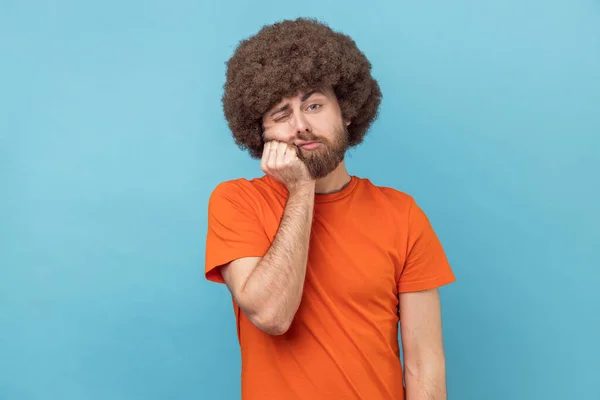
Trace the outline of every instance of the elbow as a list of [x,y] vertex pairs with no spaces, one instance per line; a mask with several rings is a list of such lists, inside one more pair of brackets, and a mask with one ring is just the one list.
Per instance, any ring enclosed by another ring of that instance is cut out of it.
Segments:
[[274,315],[270,315],[266,313],[261,314],[256,314],[249,318],[252,323],[260,330],[267,334],[275,336],[279,336],[285,334],[289,329],[291,325],[291,320],[284,318],[278,317]]
[[238,304],[246,316],[255,327],[265,333],[270,335],[277,336],[285,334],[289,329],[292,323],[295,313],[290,315],[283,309],[282,304],[274,304],[271,302],[254,300],[246,296],[244,297],[238,296]]
[[292,318],[289,318],[281,313],[269,307],[259,307],[261,308],[249,307],[246,308],[242,307],[242,309],[252,324],[261,331],[270,335],[277,336],[285,334],[289,329],[292,322]]
[[263,325],[258,328],[264,332],[265,333],[274,336],[278,336],[283,335],[289,330],[290,324],[271,324],[267,325]]

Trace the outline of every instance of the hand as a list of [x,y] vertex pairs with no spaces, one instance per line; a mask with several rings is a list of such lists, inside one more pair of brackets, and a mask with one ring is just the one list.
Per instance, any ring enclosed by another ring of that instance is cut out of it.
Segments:
[[314,187],[315,181],[310,175],[306,166],[303,161],[299,159],[297,152],[297,148],[293,145],[272,140],[266,143],[264,147],[260,166],[263,171],[278,181],[285,185],[289,192],[301,187],[308,186]]

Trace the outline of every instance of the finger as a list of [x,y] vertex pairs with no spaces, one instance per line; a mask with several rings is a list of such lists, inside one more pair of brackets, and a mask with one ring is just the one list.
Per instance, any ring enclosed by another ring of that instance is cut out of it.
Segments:
[[298,159],[298,147],[295,145],[291,144],[288,149],[287,155],[288,161],[293,163],[294,161]]
[[263,150],[260,164],[260,168],[264,171],[266,167],[267,163],[270,145],[271,142],[266,142],[263,147]]
[[271,143],[267,157],[267,163],[266,161],[267,168],[272,169],[274,169],[276,165],[276,162],[278,142],[274,141],[269,142]]
[[287,143],[282,142],[278,144],[277,149],[277,166],[279,167],[283,166],[285,162],[286,152],[288,147]]
[[268,141],[266,145],[263,154],[263,164],[265,169],[269,169],[269,161],[273,152],[274,147],[276,146],[276,142],[272,141]]
[[287,163],[292,162],[296,157],[297,159],[297,149],[295,145],[289,144],[286,149],[284,161]]

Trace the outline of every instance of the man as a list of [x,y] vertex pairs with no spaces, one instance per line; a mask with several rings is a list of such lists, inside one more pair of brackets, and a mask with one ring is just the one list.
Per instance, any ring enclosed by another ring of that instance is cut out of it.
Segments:
[[[223,103],[226,119],[238,145],[258,159],[264,176],[250,180],[238,179],[219,184],[210,197],[206,249],[206,279],[226,284],[232,295],[242,359],[242,398],[246,400],[391,399],[425,400],[446,398],[445,369],[438,287],[455,280],[439,242],[425,214],[408,195],[394,189],[375,186],[369,180],[348,174],[343,157],[348,148],[360,143],[377,114],[382,92],[372,76],[370,63],[348,36],[335,32],[321,22],[301,18],[264,27],[255,36],[240,43],[228,65]],[[400,324],[405,370],[404,376],[397,337]]]

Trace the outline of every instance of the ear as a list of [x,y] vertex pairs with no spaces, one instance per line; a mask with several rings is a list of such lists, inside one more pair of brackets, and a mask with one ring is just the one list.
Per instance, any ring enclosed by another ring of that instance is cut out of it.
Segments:
[[345,122],[347,127],[348,126],[351,124],[351,121],[347,121]]

